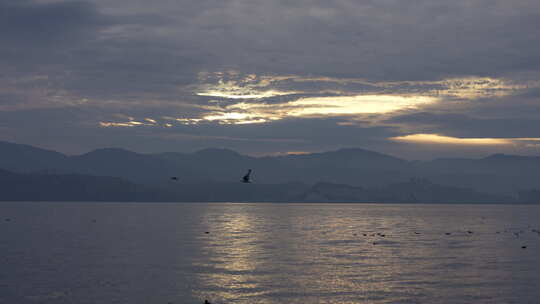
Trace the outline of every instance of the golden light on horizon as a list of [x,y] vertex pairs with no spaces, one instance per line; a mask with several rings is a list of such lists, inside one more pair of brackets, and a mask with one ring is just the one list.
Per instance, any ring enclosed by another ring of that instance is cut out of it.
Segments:
[[430,134],[421,133],[417,134],[412,134],[403,136],[391,137],[390,140],[410,143],[423,144],[435,144],[454,145],[477,146],[508,145],[513,145],[521,142],[534,141],[540,141],[540,138],[464,138],[447,136],[436,134]]

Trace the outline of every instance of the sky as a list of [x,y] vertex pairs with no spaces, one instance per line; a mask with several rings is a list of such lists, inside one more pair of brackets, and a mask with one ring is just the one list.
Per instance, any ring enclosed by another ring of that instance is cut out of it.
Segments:
[[248,155],[272,155],[326,151],[349,147],[359,147],[410,159],[428,159],[440,157],[479,157],[494,153],[540,155],[540,2],[536,0],[337,0],[333,1],[311,0],[100,0],[78,1],[39,0],[0,0],[0,140],[28,144],[71,154],[83,153],[97,148],[118,147],[146,153],[173,151],[189,152],[210,147],[229,148]]

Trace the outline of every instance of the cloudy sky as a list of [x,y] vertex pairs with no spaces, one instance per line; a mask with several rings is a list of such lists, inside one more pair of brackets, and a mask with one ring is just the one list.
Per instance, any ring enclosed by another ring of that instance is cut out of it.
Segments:
[[347,147],[361,147],[413,159],[455,156],[481,156],[492,153],[540,155],[540,2],[536,0],[337,0],[333,1],[311,0],[100,0],[78,1],[39,0],[0,0],[0,140],[29,144],[72,154],[103,147],[121,147],[140,152],[189,151],[210,147],[230,148],[246,154],[259,155],[323,151]]

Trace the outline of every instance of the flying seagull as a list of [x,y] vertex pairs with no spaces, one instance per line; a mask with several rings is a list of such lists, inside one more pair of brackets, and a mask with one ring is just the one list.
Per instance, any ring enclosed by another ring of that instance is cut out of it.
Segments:
[[250,183],[250,175],[252,171],[251,169],[248,169],[248,171],[246,175],[244,175],[243,179],[242,177],[242,182],[245,183]]

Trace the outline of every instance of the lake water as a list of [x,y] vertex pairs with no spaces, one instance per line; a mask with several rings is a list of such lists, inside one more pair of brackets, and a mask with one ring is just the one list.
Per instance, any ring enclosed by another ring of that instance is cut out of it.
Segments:
[[203,303],[206,298],[212,303],[527,303],[540,302],[540,235],[532,230],[540,229],[540,206],[510,205],[401,205],[379,204],[285,204],[203,203],[179,204],[133,203],[0,203],[0,303],[115,303],[132,304]]

